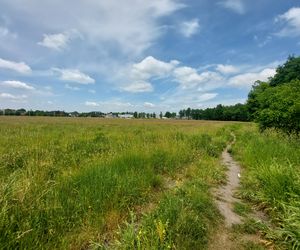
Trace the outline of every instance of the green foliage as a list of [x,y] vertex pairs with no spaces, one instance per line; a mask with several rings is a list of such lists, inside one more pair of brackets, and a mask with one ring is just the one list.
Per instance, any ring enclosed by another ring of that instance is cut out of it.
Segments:
[[296,80],[296,79],[300,80],[300,57],[298,57],[290,56],[283,66],[279,66],[276,70],[276,74],[270,81],[270,86],[272,86],[272,87],[280,85],[291,82],[292,80]]
[[300,148],[299,139],[272,131],[266,131],[261,134],[256,131],[247,130],[237,136],[237,142],[233,149],[235,156],[238,157],[245,167],[245,171],[242,177],[242,185],[241,196],[245,199],[256,204],[267,212],[277,227],[264,229],[267,237],[287,249],[298,249],[300,246],[300,202],[300,173],[299,169],[300,165]]
[[179,115],[181,118],[185,117],[189,119],[200,120],[210,120],[231,121],[249,121],[249,113],[246,105],[242,104],[238,104],[231,106],[224,106],[220,104],[215,107],[216,108],[198,109],[192,109],[188,108],[187,110],[181,110],[179,111]]
[[[164,188],[164,178],[173,176],[199,160],[198,156],[208,157],[208,151],[199,144],[196,148],[190,139],[202,134],[210,140],[209,146],[217,155],[221,150],[220,141],[224,142],[224,133],[218,133],[218,139],[213,138],[217,131],[225,125],[221,123],[204,123],[192,121],[182,121],[178,122],[151,120],[146,122],[139,120],[87,119],[74,118],[2,117],[0,121],[0,249],[79,249],[100,246],[105,240],[105,235],[112,234],[129,215],[128,211],[147,204],[152,196]],[[153,230],[161,232],[170,230],[172,218],[164,220],[158,216]],[[180,212],[181,224],[185,225],[181,230],[189,234],[188,225],[198,214],[184,215],[184,209]],[[205,178],[212,174],[215,180],[221,176],[208,167],[206,171],[198,172]],[[198,207],[205,206],[210,198],[206,193],[204,198],[199,198]],[[194,229],[193,234],[197,235],[198,231],[206,237],[208,232],[199,227]],[[162,233],[160,241],[165,242],[165,237]],[[194,190],[195,199],[197,194]]]
[[120,238],[113,246],[113,248],[122,249],[205,249],[209,240],[209,235],[220,219],[220,215],[212,200],[210,193],[210,189],[213,184],[220,181],[222,173],[222,169],[218,165],[218,160],[212,157],[206,155],[202,158],[202,162],[197,164],[189,169],[188,175],[190,178],[181,186],[177,186],[174,190],[170,190],[160,201],[156,209],[152,212],[144,215],[138,225],[134,215],[129,223],[127,223],[120,233]]
[[282,66],[278,66],[276,74],[268,83],[257,81],[250,92],[248,96],[247,106],[250,113],[251,118],[257,120],[262,131],[267,128],[272,128],[279,129],[289,134],[294,133],[298,134],[300,131],[300,58],[289,57],[288,61]]
[[251,212],[251,208],[246,204],[238,202],[235,202],[234,205],[234,209],[233,209],[236,214],[237,212],[237,214],[242,216],[243,215],[249,214]]
[[259,124],[261,129],[263,130],[269,127],[280,129],[288,133],[300,133],[300,81],[296,80],[289,83],[275,87],[270,87],[265,89],[262,93],[258,94],[256,99],[259,104],[259,108],[256,112],[256,120]]
[[248,95],[247,106],[250,116],[252,120],[256,118],[257,113],[260,109],[260,104],[258,98],[268,87],[269,89],[269,84],[265,82],[257,81],[256,81]]

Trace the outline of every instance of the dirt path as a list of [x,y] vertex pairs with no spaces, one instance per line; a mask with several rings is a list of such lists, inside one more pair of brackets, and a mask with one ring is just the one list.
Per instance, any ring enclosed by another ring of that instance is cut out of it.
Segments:
[[[246,249],[241,243],[249,242],[257,244],[262,245],[261,243],[266,246],[265,249],[273,249],[269,242],[265,243],[260,237],[260,235],[254,234],[252,235],[243,233],[238,235],[233,232],[232,226],[238,224],[243,224],[242,217],[234,212],[234,203],[238,202],[241,203],[242,201],[236,197],[235,198],[235,193],[238,189],[240,185],[241,168],[239,164],[232,157],[229,152],[232,146],[235,142],[236,138],[234,134],[232,134],[233,140],[226,148],[222,153],[222,164],[227,167],[226,175],[227,179],[226,183],[218,188],[213,190],[214,195],[216,204],[219,210],[224,218],[225,225],[220,225],[217,229],[214,235],[209,244],[208,249],[213,250],[219,250],[217,249],[225,250],[229,249],[234,250]],[[267,220],[264,213],[257,211],[253,211],[249,216],[257,221],[262,221],[267,222]]]
[[232,238],[230,231],[232,225],[241,223],[241,217],[233,212],[233,203],[240,201],[234,195],[239,186],[240,182],[239,178],[240,176],[240,167],[238,163],[234,161],[229,152],[230,148],[234,144],[236,139],[232,133],[233,140],[225,149],[222,153],[222,164],[226,166],[228,170],[227,169],[226,175],[227,179],[226,184],[222,185],[218,189],[214,189],[213,192],[217,206],[224,218],[225,225],[220,225],[210,242],[208,249],[215,250],[220,249],[224,250],[231,249],[239,249],[235,242]]
[[234,192],[238,189],[240,182],[239,178],[240,176],[240,167],[238,163],[234,161],[232,157],[228,151],[235,142],[235,136],[233,135],[234,139],[233,142],[228,145],[222,154],[222,164],[226,166],[228,170],[226,174],[227,176],[227,183],[219,188],[215,193],[216,201],[218,207],[221,213],[224,217],[226,227],[230,227],[234,224],[241,224],[241,217],[233,212],[233,206],[234,202],[238,202],[240,200],[234,197]]

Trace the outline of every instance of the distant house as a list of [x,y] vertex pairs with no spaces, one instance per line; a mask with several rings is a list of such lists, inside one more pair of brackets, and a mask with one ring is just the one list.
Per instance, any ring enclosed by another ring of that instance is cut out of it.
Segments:
[[118,116],[112,113],[109,113],[105,115],[105,118],[117,118]]
[[122,114],[117,117],[125,119],[131,119],[135,117],[131,114]]

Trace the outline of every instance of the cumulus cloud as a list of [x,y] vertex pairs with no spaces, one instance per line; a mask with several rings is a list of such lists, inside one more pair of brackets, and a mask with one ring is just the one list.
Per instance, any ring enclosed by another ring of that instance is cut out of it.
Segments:
[[66,34],[60,33],[58,34],[54,34],[50,35],[44,34],[44,36],[43,41],[38,43],[39,45],[52,49],[57,50],[61,50],[66,48],[67,46],[68,40],[69,42],[69,38]]
[[144,102],[143,106],[146,108],[153,108],[156,106],[152,103],[148,102]]
[[276,35],[284,37],[290,37],[299,36],[300,34],[300,7],[293,7],[283,14],[276,17],[275,21],[278,23],[280,23],[284,26],[282,28]]
[[174,81],[179,82],[181,86],[185,89],[186,88],[193,88],[197,87],[199,91],[200,90],[206,90],[216,88],[223,79],[221,75],[216,72],[211,71],[207,71],[200,73],[195,69],[194,68],[183,66],[185,67],[179,67],[174,70]]
[[172,72],[175,67],[180,63],[174,59],[168,62],[161,61],[151,56],[148,56],[140,62],[133,64],[127,69],[123,73],[128,79],[128,83],[124,86],[122,86],[120,90],[134,93],[149,92],[153,91],[153,86],[149,81],[153,78],[165,78],[169,76]]
[[158,60],[151,56],[148,56],[143,60],[139,63],[135,64],[133,64],[132,68],[131,75],[134,79],[147,80],[153,77],[160,77],[168,75],[179,63],[178,61],[174,60],[170,61],[169,63]]
[[[148,56],[143,60],[139,63],[133,64],[123,75],[129,75],[130,82],[126,85],[121,87],[121,90],[135,93],[144,92],[149,92],[153,91],[153,87],[151,81],[153,79],[161,78],[168,79],[173,82],[178,82],[182,89],[191,88],[197,88],[197,90],[205,91],[216,88],[220,84],[223,79],[222,75],[217,72],[210,71],[198,72],[197,69],[185,66],[179,66],[179,61],[175,60],[171,60],[170,62],[166,62],[156,59],[152,56]],[[234,68],[233,66],[229,67],[224,66],[219,68],[226,72],[233,71]]]
[[258,72],[252,73],[246,73],[234,76],[235,77],[230,78],[228,82],[230,86],[232,86],[240,88],[250,88],[254,83],[254,82],[258,80],[263,81],[267,81],[268,79],[269,78],[274,76],[276,72],[276,69],[272,68],[267,68]]
[[182,22],[179,26],[179,30],[182,35],[188,38],[194,35],[198,32],[200,27],[198,19],[191,19],[193,20]]
[[97,107],[97,109],[102,111],[105,112],[111,112],[130,111],[134,111],[138,106],[139,105],[134,105],[128,102],[124,102],[117,100],[112,100],[108,101],[87,101],[84,103],[86,107],[95,108]]
[[36,89],[32,86],[26,83],[20,81],[8,80],[6,81],[1,82],[1,85],[6,87],[18,89],[30,90],[34,90]]
[[25,63],[23,62],[16,62],[7,60],[0,58],[0,69],[7,69],[15,71],[22,74],[28,74],[32,72],[31,68]]
[[236,67],[232,65],[227,65],[219,64],[216,66],[216,70],[223,74],[232,74],[240,72],[238,71],[240,70]]
[[12,101],[23,101],[28,97],[25,95],[15,95],[8,93],[0,93],[0,99],[4,99]]
[[[150,1],[130,0],[125,0],[121,1],[115,0],[106,1],[92,0],[89,1],[81,0],[76,1],[76,5],[72,0],[59,1],[61,0],[46,0],[42,1],[34,0],[22,5],[19,0],[3,0],[10,9],[13,15],[18,16],[21,21],[26,20],[26,24],[48,31],[57,31],[76,29],[86,38],[85,42],[94,45],[100,44],[106,48],[110,47],[128,55],[141,53],[151,45],[162,33],[161,25],[159,19],[168,16],[185,6],[177,0],[154,0]],[[47,46],[53,48],[57,48],[57,43],[64,47],[65,43],[65,36],[59,32],[57,34],[45,35],[44,39]]]
[[246,11],[245,6],[243,2],[243,0],[223,0],[225,1],[218,2],[218,4],[237,13],[240,14],[244,14]]
[[76,30],[73,30],[62,33],[52,34],[45,34],[43,35],[44,37],[42,41],[37,44],[47,48],[59,51],[63,50],[67,48],[69,43],[71,40],[72,39],[79,36],[79,34]]
[[83,84],[94,84],[95,82],[95,80],[86,74],[82,72],[77,69],[65,69],[53,68],[52,71],[59,74],[59,79],[63,81],[66,81],[74,83]]
[[141,82],[134,82],[130,84],[123,87],[121,87],[121,90],[133,93],[151,92],[153,91],[153,87],[151,83],[143,81],[139,81]]
[[85,104],[85,106],[92,107],[96,107],[101,106],[96,102],[86,101]]
[[208,102],[208,101],[212,100],[218,96],[218,93],[214,92],[208,92],[204,93],[196,90],[187,89],[181,90],[183,89],[178,88],[173,93],[165,95],[162,101],[162,103],[170,108],[171,108],[175,107],[175,111],[181,108],[185,108],[189,107],[196,108],[201,107],[203,104]]
[[71,86],[68,84],[66,84],[65,87],[67,89],[75,91],[79,91],[81,89],[75,86]]

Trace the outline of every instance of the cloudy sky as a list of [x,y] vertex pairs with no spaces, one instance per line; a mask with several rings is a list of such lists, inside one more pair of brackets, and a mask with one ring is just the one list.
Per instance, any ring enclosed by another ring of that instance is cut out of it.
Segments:
[[300,55],[300,1],[296,0],[130,0],[26,0],[0,0],[0,108],[17,108],[74,111],[139,111],[156,112],[169,110],[176,111],[186,107],[201,108],[210,107],[220,104],[233,104],[245,101],[248,92],[255,80],[264,80],[273,75],[277,66],[285,61],[290,54]]

